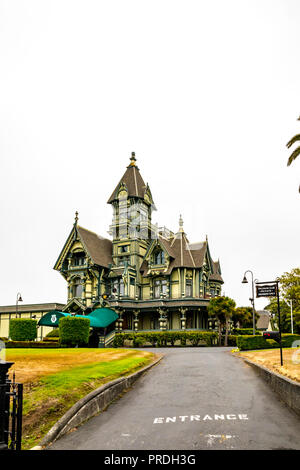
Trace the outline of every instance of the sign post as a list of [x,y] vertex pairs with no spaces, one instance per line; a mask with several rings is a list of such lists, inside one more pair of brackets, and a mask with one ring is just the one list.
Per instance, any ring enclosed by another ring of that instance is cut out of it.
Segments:
[[282,350],[281,329],[280,311],[279,290],[279,281],[273,281],[269,282],[257,282],[256,285],[256,297],[277,297],[277,305],[278,317],[279,339],[280,351],[281,367],[283,364]]

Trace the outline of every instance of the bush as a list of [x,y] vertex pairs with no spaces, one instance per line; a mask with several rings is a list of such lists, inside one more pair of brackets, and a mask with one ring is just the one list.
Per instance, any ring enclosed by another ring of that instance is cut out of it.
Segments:
[[300,335],[294,334],[282,334],[282,347],[283,347],[287,348],[292,347],[293,342],[295,341],[299,341],[300,339]]
[[228,346],[236,346],[237,344],[237,337],[239,336],[235,335],[228,335]]
[[[237,328],[233,329],[233,334],[236,335],[253,335],[253,328]],[[255,335],[260,335],[262,334],[259,330],[255,330]]]
[[139,335],[135,335],[135,337],[133,339],[133,347],[140,347],[144,345],[145,343],[146,342],[144,337]]
[[5,346],[7,349],[10,348],[51,348],[66,347],[64,346],[60,346],[58,342],[54,342],[46,341],[48,342],[42,341],[7,341],[6,343],[5,341]]
[[83,346],[87,345],[89,340],[90,320],[89,318],[84,318],[68,316],[60,318],[59,323],[59,332],[60,342],[62,345],[65,344],[69,346]]
[[46,338],[50,338],[52,337],[59,338],[59,328],[54,328],[53,330],[48,333],[47,334],[45,337]]
[[9,337],[14,341],[34,341],[37,337],[37,320],[28,318],[15,318],[10,320],[9,325]]
[[[271,339],[266,339],[261,336],[248,336],[242,335],[237,337],[237,345],[240,350],[250,350],[261,349],[278,348],[281,346],[277,342]],[[300,339],[300,335],[282,334],[282,347],[291,347],[293,342]]]
[[217,332],[193,331],[157,331],[155,332],[131,333],[116,333],[113,345],[115,347],[123,347],[126,340],[132,341],[133,346],[142,346],[150,343],[152,347],[159,347],[174,346],[176,342],[180,342],[181,346],[191,345],[193,346],[197,346],[201,344],[209,346],[212,346],[217,338]]

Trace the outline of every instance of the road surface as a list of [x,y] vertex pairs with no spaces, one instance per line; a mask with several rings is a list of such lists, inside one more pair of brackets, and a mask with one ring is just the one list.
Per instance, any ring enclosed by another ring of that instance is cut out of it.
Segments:
[[250,366],[230,353],[231,348],[191,348],[166,348],[149,350],[165,355],[161,362],[152,368],[139,379],[130,390],[108,407],[106,411],[91,419],[76,430],[64,436],[51,445],[47,450],[172,450],[236,449],[247,450],[300,449],[300,418],[288,408]]

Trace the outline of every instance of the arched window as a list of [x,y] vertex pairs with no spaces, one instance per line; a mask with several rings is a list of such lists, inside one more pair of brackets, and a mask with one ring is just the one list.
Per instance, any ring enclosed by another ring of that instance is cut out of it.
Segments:
[[73,297],[82,297],[83,287],[82,282],[80,278],[76,278],[73,285]]

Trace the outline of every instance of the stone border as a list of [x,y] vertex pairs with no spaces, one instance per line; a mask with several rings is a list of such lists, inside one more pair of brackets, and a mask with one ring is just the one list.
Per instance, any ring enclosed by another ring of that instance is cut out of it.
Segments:
[[290,407],[294,411],[300,416],[300,383],[299,383],[270,370],[263,366],[253,362],[246,358],[239,356],[247,363],[253,367],[258,373],[280,397],[282,401]]
[[128,376],[119,378],[107,383],[91,392],[76,403],[59,419],[43,438],[40,444],[30,449],[31,450],[41,450],[49,445],[75,427],[102,411],[116,398],[125,390],[131,387],[136,380],[144,373],[158,363],[159,363],[163,356],[161,356],[149,365]]

